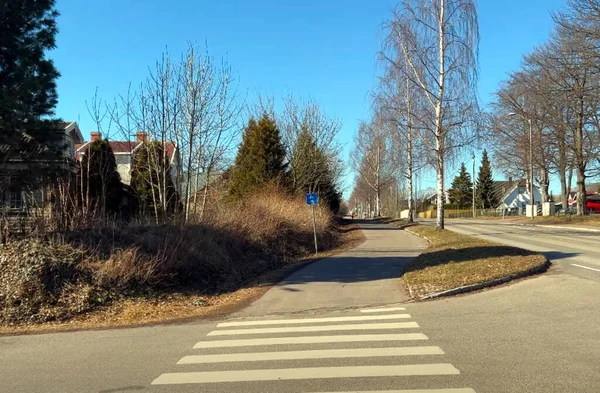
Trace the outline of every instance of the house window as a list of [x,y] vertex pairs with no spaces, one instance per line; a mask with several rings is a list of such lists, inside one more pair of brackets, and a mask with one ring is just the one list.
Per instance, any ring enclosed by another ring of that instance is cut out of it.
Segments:
[[4,194],[4,206],[9,209],[21,210],[23,206],[23,200],[21,191],[5,191]]

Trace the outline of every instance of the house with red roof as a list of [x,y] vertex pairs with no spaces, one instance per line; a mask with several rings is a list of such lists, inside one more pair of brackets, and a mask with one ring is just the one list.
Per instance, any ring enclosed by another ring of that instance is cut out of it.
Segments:
[[[131,172],[136,153],[144,144],[148,142],[148,134],[145,132],[136,132],[136,140],[128,141],[115,141],[109,140],[109,143],[115,156],[118,171],[120,175],[122,183],[130,186],[131,180]],[[174,142],[164,142],[165,150],[170,167],[171,177],[178,190],[178,178],[177,174],[180,167],[179,158],[179,152],[177,146]],[[89,144],[101,138],[101,133],[97,132],[91,132],[89,141],[76,145],[76,156],[79,161],[84,153],[85,154],[86,148]]]

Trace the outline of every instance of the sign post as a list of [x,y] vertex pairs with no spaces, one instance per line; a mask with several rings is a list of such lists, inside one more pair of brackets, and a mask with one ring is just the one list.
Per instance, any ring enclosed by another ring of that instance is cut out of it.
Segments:
[[314,193],[308,193],[310,194],[306,194],[306,201],[307,205],[311,206],[312,210],[313,232],[314,232],[315,254],[318,254],[317,233],[316,228],[316,224],[315,207],[318,203],[318,194]]

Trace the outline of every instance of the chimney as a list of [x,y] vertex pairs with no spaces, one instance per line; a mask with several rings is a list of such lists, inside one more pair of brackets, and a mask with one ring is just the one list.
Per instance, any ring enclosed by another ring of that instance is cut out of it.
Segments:
[[508,180],[511,184],[513,182],[513,178],[514,177],[510,176],[509,175]]
[[94,142],[100,139],[101,139],[101,133],[99,132],[91,132],[90,134],[91,138],[91,142]]
[[147,138],[147,133],[145,132],[138,131],[136,134],[136,142],[145,142]]

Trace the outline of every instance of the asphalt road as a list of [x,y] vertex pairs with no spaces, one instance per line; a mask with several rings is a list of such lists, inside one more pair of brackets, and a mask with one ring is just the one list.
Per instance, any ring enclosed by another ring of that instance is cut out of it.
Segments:
[[366,228],[367,242],[354,251],[323,260],[295,273],[245,310],[223,320],[140,328],[0,338],[0,392],[112,393],[123,392],[215,392],[273,393],[279,392],[492,393],[516,392],[539,393],[561,392],[598,393],[600,388],[600,286],[595,281],[564,273],[556,268],[542,276],[480,293],[422,303],[410,303],[395,276],[424,243],[405,232],[380,225]]
[[[592,280],[600,281],[600,232],[572,229],[510,224],[505,224],[499,220],[490,221],[462,220],[446,220],[446,228],[459,233],[474,236],[504,244],[543,253],[549,260],[565,273]],[[423,222],[429,225],[435,224],[429,220]]]

